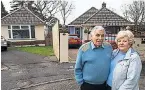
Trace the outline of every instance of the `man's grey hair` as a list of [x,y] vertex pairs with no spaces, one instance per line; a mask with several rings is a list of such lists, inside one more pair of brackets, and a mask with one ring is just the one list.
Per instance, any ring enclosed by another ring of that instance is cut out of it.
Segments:
[[94,35],[95,31],[100,30],[104,30],[104,31],[106,35],[105,29],[101,26],[96,26],[92,29],[90,34],[93,35]]
[[117,43],[119,39],[126,37],[128,38],[129,42],[131,45],[134,44],[134,36],[132,32],[128,30],[122,30],[124,31],[119,31],[116,37],[115,42]]

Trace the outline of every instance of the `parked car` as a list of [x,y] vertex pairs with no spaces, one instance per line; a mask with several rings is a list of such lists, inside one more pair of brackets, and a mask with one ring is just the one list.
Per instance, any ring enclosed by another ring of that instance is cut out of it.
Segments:
[[6,52],[7,48],[7,43],[6,39],[2,36],[1,37],[1,50],[5,50]]
[[78,36],[77,34],[70,34],[68,37],[69,48],[70,47],[80,47],[82,45],[82,41],[81,40]]

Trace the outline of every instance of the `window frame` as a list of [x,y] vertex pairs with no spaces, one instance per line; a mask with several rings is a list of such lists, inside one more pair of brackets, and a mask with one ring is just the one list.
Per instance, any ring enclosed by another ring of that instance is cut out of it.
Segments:
[[[17,40],[23,40],[24,39],[24,40],[28,40],[28,39],[35,39],[35,34],[34,37],[31,36],[31,32],[32,32],[31,27],[32,25],[8,25],[8,35],[9,35],[9,39],[17,39]],[[28,30],[29,31],[29,38],[13,38],[13,30]],[[19,26],[20,27],[20,29],[13,29],[12,27],[14,26]],[[28,28],[22,28],[23,26],[25,27],[25,26],[27,26]],[[35,30],[35,26],[34,26],[34,30]],[[10,31],[10,34],[9,34]],[[34,32],[35,33],[35,32]],[[10,36],[11,35],[11,36]]]

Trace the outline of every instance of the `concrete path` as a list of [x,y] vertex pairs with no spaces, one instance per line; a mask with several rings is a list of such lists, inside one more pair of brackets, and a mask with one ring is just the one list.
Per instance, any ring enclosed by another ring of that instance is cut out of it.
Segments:
[[51,60],[56,58],[53,58],[45,57],[29,53],[17,51],[9,50],[11,51],[2,52],[1,57],[2,66],[1,69],[1,79],[2,85],[1,83],[2,89],[3,90],[22,90],[20,89],[29,90],[77,90],[78,88],[78,87],[75,82],[74,77],[74,72],[73,74],[74,67],[74,63],[63,63],[61,64],[56,61],[57,60]]
[[[10,51],[2,52],[1,57],[2,66],[1,69],[1,83],[2,81],[1,88],[3,90],[79,90],[79,86],[76,83],[74,79],[74,63],[58,63],[55,57],[45,57],[29,53],[11,50]],[[140,82],[140,90],[145,90],[145,63],[143,63],[143,68],[141,77]],[[74,51],[76,51],[75,49]]]
[[78,49],[69,49],[68,56],[69,54],[69,60],[72,61],[76,61],[77,53],[78,53]]

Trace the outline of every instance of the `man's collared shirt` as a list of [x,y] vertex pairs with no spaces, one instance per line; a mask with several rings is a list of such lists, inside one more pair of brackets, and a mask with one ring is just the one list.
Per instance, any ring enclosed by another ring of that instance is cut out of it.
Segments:
[[91,40],[91,45],[92,49],[98,48],[102,48],[100,47],[104,48],[104,44],[100,45],[102,46],[96,47],[92,41]]

